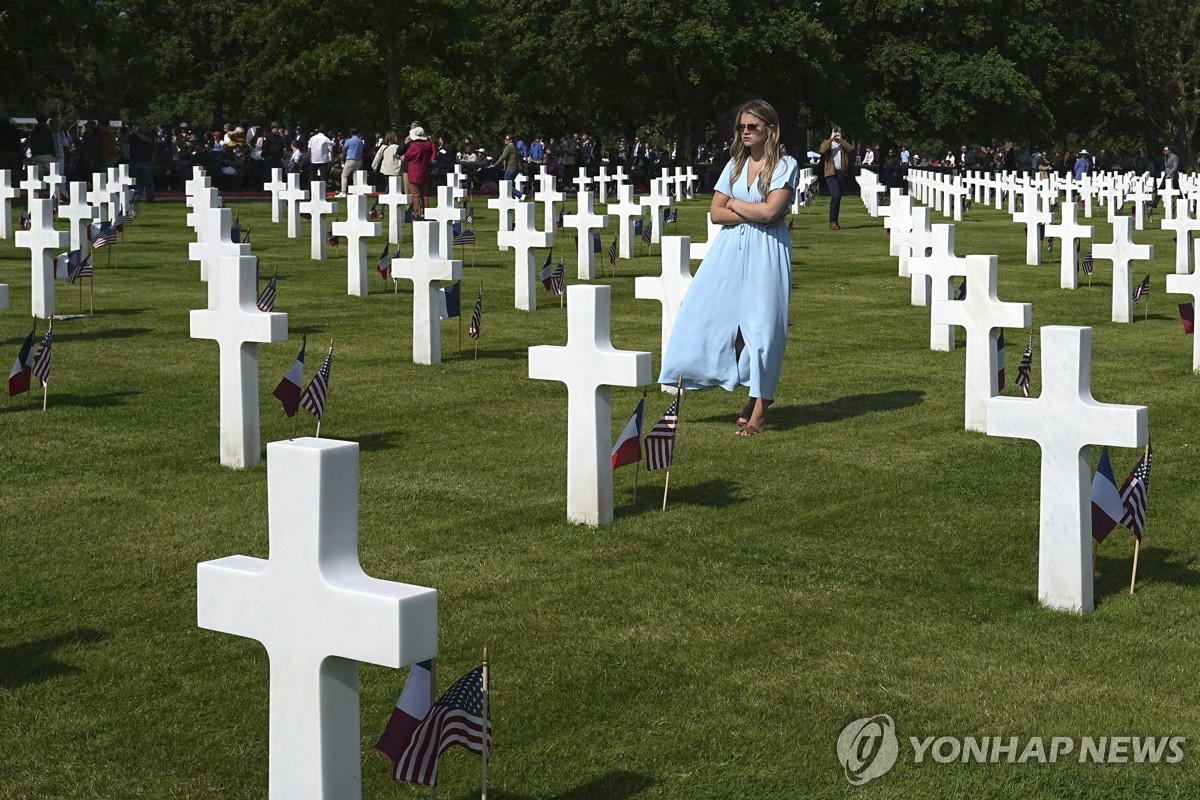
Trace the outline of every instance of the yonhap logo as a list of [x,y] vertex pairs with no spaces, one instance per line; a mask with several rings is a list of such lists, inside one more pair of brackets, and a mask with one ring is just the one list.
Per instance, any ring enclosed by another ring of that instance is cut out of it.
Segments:
[[858,786],[884,775],[894,766],[898,756],[899,747],[894,720],[887,714],[879,714],[872,717],[855,720],[843,729],[837,741],[837,753],[848,783]]

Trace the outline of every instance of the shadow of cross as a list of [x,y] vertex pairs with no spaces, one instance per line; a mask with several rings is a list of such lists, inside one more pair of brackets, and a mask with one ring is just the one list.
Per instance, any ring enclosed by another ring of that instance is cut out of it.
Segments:
[[77,672],[79,668],[56,659],[58,651],[80,644],[94,644],[105,640],[110,635],[93,629],[83,628],[57,635],[9,646],[0,647],[0,688],[13,690],[61,675]]
[[1129,448],[1145,446],[1148,434],[1148,411],[1147,407],[1098,403],[1093,399],[1090,386],[1092,348],[1091,327],[1047,326],[1041,328],[1042,360],[1042,391],[1038,399],[994,397],[988,401],[987,434],[993,436],[1033,439],[1041,446],[1040,517],[1038,596],[1041,603],[1050,608],[1085,613],[1093,609],[1093,575],[1091,559],[1090,450],[1092,443]]
[[358,661],[396,668],[437,657],[437,592],[432,589],[371,578],[363,572],[358,559],[359,452],[357,443],[304,438],[268,444],[269,560],[237,555],[197,565],[197,617],[199,627],[254,639],[265,645],[270,662],[269,800],[361,800],[360,722]]

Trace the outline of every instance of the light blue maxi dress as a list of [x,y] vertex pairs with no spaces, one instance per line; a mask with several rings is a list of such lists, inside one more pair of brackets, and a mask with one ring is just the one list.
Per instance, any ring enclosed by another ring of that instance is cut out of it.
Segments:
[[[739,385],[749,386],[749,396],[774,399],[785,352],[791,284],[791,236],[782,218],[772,225],[746,222],[721,228],[686,293],[671,333],[658,382],[674,386],[681,375],[686,390],[720,386],[731,392]],[[747,187],[745,168],[735,184],[731,186],[732,159],[726,166],[715,187],[717,191],[746,202],[763,202],[756,183]],[[782,158],[771,179],[770,190],[788,188],[794,195],[798,179],[798,164],[790,157]],[[744,343],[740,355],[736,352],[739,329]]]

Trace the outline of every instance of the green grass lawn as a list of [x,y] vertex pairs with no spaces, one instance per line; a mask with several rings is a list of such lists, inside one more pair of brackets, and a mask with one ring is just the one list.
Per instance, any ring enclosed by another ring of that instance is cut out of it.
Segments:
[[[796,218],[791,332],[782,383],[764,435],[748,440],[732,436],[744,397],[715,390],[685,396],[669,509],[659,512],[663,473],[641,474],[637,506],[630,505],[634,469],[616,473],[616,522],[599,530],[567,524],[565,514],[566,387],[526,378],[528,346],[566,343],[566,311],[544,293],[534,314],[513,310],[513,256],[494,249],[495,215],[478,200],[479,246],[464,253],[464,313],[482,280],[486,304],[479,360],[454,321],[443,323],[443,365],[411,364],[411,288],[395,293],[373,273],[369,298],[347,297],[344,250],[323,263],[309,260],[308,237],[289,241],[264,202],[234,202],[266,276],[280,270],[278,310],[288,312],[290,341],[259,347],[263,443],[289,437],[292,426],[270,394],[308,334],[307,380],[336,340],[325,435],[361,442],[360,553],[368,575],[437,588],[440,608],[439,689],[476,664],[483,645],[492,651],[494,745],[489,796],[511,800],[662,798],[1057,798],[1192,797],[1200,780],[1200,715],[1191,701],[1200,664],[1197,391],[1190,346],[1162,277],[1174,268],[1173,236],[1156,230],[1134,235],[1156,246],[1148,320],[1140,303],[1133,324],[1110,323],[1111,265],[1100,260],[1092,286],[1060,291],[1057,263],[1024,266],[1024,229],[1000,212],[978,207],[956,230],[957,252],[999,255],[1001,300],[1032,302],[1034,323],[1094,326],[1093,393],[1102,402],[1148,405],[1156,456],[1137,595],[1128,594],[1133,538],[1121,528],[1100,547],[1095,612],[1085,617],[1047,611],[1036,603],[1039,448],[963,430],[964,351],[930,352],[927,310],[912,307],[880,223],[848,197],[839,233],[828,230],[824,198]],[[267,781],[268,661],[259,643],[196,628],[195,564],[235,553],[267,558],[266,462],[240,472],[218,465],[217,344],[189,338],[188,312],[206,304],[181,203],[148,205],[109,268],[101,250],[95,282],[96,318],[57,322],[48,412],[20,397],[0,400],[0,798],[265,798]],[[916,764],[906,736],[1187,736],[1181,764]],[[847,722],[880,713],[893,715],[903,743],[894,771],[858,789],[846,783],[834,746]],[[372,751],[406,674],[367,664],[361,670],[364,798],[425,796],[389,780],[388,764]],[[600,270],[611,287],[614,346],[658,352],[659,304],[633,299],[633,276],[659,272],[638,241],[639,258]],[[29,257],[0,241],[0,279],[11,285],[11,309],[0,314],[0,357],[10,364],[29,329]],[[439,799],[477,796],[479,759],[456,749],[445,755]],[[704,199],[682,207],[679,232],[704,237]],[[623,427],[641,391],[614,388],[614,434]],[[1008,395],[1027,334],[1008,332]],[[60,314],[78,310],[78,290],[58,282]],[[1140,453],[1111,451],[1119,483]],[[652,390],[646,418],[658,419],[670,397]],[[1040,385],[1041,353],[1035,336],[1034,393]],[[568,280],[574,284],[573,245],[567,234]],[[1111,240],[1100,211],[1095,240]]]

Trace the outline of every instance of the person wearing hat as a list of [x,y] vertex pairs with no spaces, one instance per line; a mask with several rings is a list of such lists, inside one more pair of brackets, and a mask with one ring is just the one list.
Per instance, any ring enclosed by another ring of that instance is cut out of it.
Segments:
[[430,166],[433,156],[433,146],[423,128],[418,126],[410,129],[408,146],[404,154],[404,161],[407,173],[413,220],[418,221],[424,219],[425,201],[425,193],[429,178]]
[[1082,148],[1073,166],[1073,177],[1075,181],[1080,181],[1084,175],[1088,173],[1091,167],[1088,150]]

